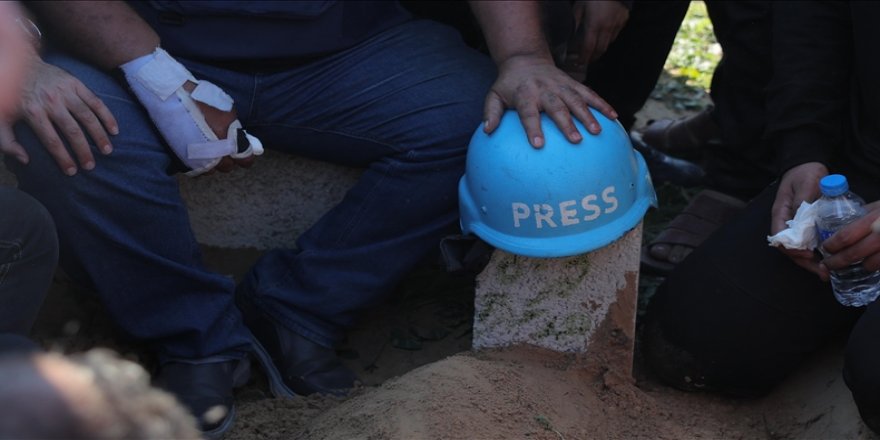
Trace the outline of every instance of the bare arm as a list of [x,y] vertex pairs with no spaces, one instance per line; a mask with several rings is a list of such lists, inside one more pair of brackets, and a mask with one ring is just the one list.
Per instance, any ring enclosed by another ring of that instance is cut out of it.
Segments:
[[600,127],[588,110],[588,104],[612,119],[618,117],[611,106],[590,89],[576,81],[559,69],[555,65],[542,29],[540,3],[533,1],[471,1],[470,5],[483,31],[492,57],[499,69],[498,77],[490,90],[484,108],[485,130],[488,134],[496,129],[505,108],[516,108],[533,148],[540,148],[545,144],[540,122],[541,111],[548,114],[571,142],[579,143],[582,137],[570,118],[573,113],[591,133],[599,133]]
[[101,68],[108,69],[115,68],[128,61],[150,53],[159,46],[160,40],[155,31],[133,10],[124,1],[41,1],[28,4],[46,26],[53,29],[53,33],[59,36],[73,53]]
[[[98,67],[108,70],[117,68],[133,60],[152,55],[160,43],[159,35],[124,1],[46,1],[33,3],[29,5],[47,28],[51,28],[53,36],[63,43],[69,52]],[[29,122],[43,142],[58,159],[63,170],[69,174],[75,173],[76,167],[66,154],[66,150],[52,129],[53,124],[47,123],[46,118]],[[228,126],[237,118],[234,108],[230,111],[221,111],[196,100],[195,105],[201,110],[206,122],[218,139],[226,139]],[[67,136],[84,169],[91,169],[95,164],[86,140],[76,129],[71,118],[65,118],[74,136]],[[254,158],[234,159],[226,157],[216,169],[223,171],[231,170],[235,164],[247,167]],[[109,153],[112,148],[108,140],[104,143],[99,142],[108,137],[99,133],[97,137],[90,132],[104,152]],[[182,87],[190,93],[197,85],[188,80]],[[81,117],[77,115],[76,120],[86,125],[88,114]],[[48,114],[65,114],[64,108]],[[114,120],[110,131],[115,134],[117,130]],[[60,94],[71,88],[66,87],[61,89]],[[46,105],[38,104],[33,108],[42,108]],[[163,127],[158,127],[165,137]],[[0,141],[4,138],[0,129]],[[109,121],[105,116],[102,120]]]

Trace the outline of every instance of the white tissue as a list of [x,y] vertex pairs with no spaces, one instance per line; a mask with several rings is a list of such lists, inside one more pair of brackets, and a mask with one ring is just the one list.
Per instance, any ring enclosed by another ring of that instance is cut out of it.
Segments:
[[815,203],[802,202],[797,211],[793,219],[786,221],[788,228],[772,236],[767,237],[770,246],[780,247],[784,247],[788,249],[801,249],[808,250],[816,248],[818,245],[817,233],[815,225],[816,213],[816,208]]

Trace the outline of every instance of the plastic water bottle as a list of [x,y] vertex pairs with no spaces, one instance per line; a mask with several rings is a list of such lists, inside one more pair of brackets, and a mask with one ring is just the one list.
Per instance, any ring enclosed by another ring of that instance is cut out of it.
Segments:
[[[823,242],[837,231],[865,214],[863,199],[849,191],[848,183],[845,175],[833,174],[820,179],[820,188],[822,196],[818,201],[816,223],[820,243]],[[831,282],[835,297],[842,305],[857,307],[864,306],[875,300],[880,294],[880,271],[869,272],[864,269],[860,261],[848,267],[831,272]]]

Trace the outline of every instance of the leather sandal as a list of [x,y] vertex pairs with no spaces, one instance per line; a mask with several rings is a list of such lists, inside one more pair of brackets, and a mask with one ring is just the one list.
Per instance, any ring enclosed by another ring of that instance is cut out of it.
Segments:
[[714,107],[710,106],[700,112],[690,116],[678,119],[664,119],[648,121],[647,126],[640,131],[642,139],[645,143],[658,150],[681,157],[689,158],[699,155],[699,151],[708,144],[720,142],[719,137],[719,129],[713,120],[711,114]]
[[696,195],[680,214],[673,218],[658,236],[642,248],[641,257],[641,269],[647,273],[664,276],[666,275],[720,226],[725,223],[746,206],[744,201],[717,191],[706,189]]

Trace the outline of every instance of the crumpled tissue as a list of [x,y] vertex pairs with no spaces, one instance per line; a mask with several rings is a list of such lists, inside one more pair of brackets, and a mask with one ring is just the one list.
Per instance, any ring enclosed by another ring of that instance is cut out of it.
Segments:
[[815,203],[802,202],[795,214],[793,219],[786,221],[788,228],[779,232],[772,236],[767,237],[770,246],[780,247],[784,247],[788,249],[799,249],[810,250],[818,247],[818,236],[815,225],[817,207]]

